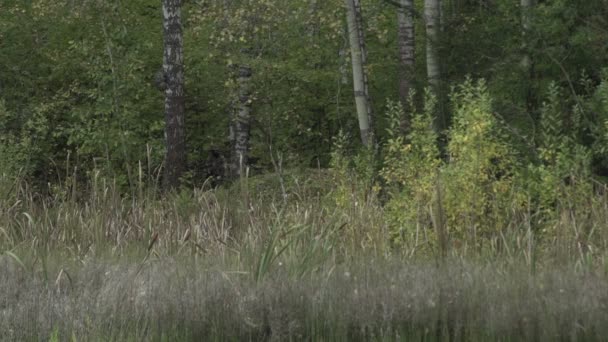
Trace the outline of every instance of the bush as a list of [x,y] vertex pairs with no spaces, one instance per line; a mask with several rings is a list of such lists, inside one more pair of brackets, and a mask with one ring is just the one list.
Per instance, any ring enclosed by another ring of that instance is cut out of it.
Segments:
[[436,103],[433,96],[427,92],[424,113],[414,115],[411,132],[406,139],[397,135],[398,121],[402,110],[400,105],[389,104],[388,113],[390,122],[389,139],[386,146],[387,151],[382,175],[389,190],[390,199],[387,205],[387,219],[391,227],[392,240],[398,244],[413,240],[419,246],[419,237],[423,235],[432,243],[435,232],[425,228],[435,227],[437,232],[446,231],[455,239],[470,239],[472,243],[479,237],[491,237],[508,225],[507,216],[504,212],[514,200],[513,182],[516,166],[515,152],[511,149],[507,137],[500,128],[497,119],[492,115],[491,100],[483,80],[475,84],[469,80],[453,94],[454,110],[454,124],[448,135],[447,160],[442,163],[437,145],[437,136],[432,127],[432,115]]
[[441,172],[441,185],[445,190],[444,206],[448,229],[457,237],[475,241],[479,237],[493,237],[508,225],[506,210],[510,210],[511,204],[519,202],[513,187],[514,175],[517,169],[517,159],[507,136],[492,113],[492,101],[483,80],[475,84],[468,80],[453,94],[454,110],[454,125],[449,133],[448,160]]
[[401,245],[409,241],[414,241],[415,246],[419,244],[421,228],[426,228],[431,219],[429,209],[433,197],[438,169],[441,163],[437,146],[437,135],[433,129],[432,114],[435,110],[436,100],[432,93],[426,92],[426,104],[423,112],[414,114],[409,134],[404,138],[400,133],[400,121],[403,116],[403,108],[401,104],[389,102],[387,106],[387,113],[389,121],[388,136],[383,167],[381,173],[390,199],[386,205],[387,221],[389,225],[390,239],[397,245]]

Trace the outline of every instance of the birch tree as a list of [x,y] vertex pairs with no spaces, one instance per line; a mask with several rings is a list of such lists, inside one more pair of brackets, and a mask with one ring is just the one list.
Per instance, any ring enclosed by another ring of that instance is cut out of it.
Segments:
[[[403,107],[408,103],[410,91],[412,84],[415,60],[415,36],[413,6],[413,0],[399,0],[399,6],[397,10],[398,14],[398,35],[399,57],[399,98]],[[404,110],[401,122],[401,127],[403,134],[409,130],[410,122],[409,110]]]
[[181,18],[181,0],[162,0],[163,28],[163,44],[164,48],[163,61],[163,75],[166,83],[164,104],[165,110],[165,129],[166,147],[164,181],[164,187],[168,189],[177,187],[186,166],[185,133],[184,77],[183,56],[183,36]]
[[[211,2],[205,7],[204,14],[211,22],[216,32],[211,37],[211,42],[221,53],[230,69],[229,78],[225,83],[231,99],[227,113],[230,119],[229,132],[230,151],[229,162],[226,170],[230,177],[239,177],[243,175],[248,165],[252,138],[251,134],[252,128],[259,128],[260,117],[254,117],[258,107],[254,100],[260,93],[259,85],[257,76],[263,75],[264,60],[277,51],[274,42],[278,35],[277,29],[287,16],[286,2],[249,0]],[[255,74],[257,83],[252,82]],[[317,6],[312,2],[311,9]]]
[[[427,76],[428,82],[434,93],[437,97],[441,97],[440,90],[441,90],[440,85],[441,78],[440,67],[440,62],[437,47],[439,37],[440,21],[440,0],[425,0],[424,5],[424,11],[426,34],[426,56]],[[446,126],[446,122],[443,110],[440,104],[435,121],[435,128],[439,134]]]
[[371,126],[372,110],[370,102],[367,77],[365,71],[365,49],[362,22],[361,9],[359,0],[345,0],[349,41],[351,53],[351,58],[353,77],[353,84],[355,101],[362,143],[366,146],[372,145],[372,130]]

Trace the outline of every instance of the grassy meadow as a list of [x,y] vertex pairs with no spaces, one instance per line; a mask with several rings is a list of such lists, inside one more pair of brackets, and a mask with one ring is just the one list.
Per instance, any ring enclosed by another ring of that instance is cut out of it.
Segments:
[[539,216],[534,213],[513,217],[511,226],[493,238],[471,242],[450,236],[446,257],[441,257],[431,229],[422,229],[416,242],[397,244],[387,237],[388,227],[382,205],[372,198],[339,206],[334,199],[337,185],[327,170],[312,170],[246,178],[229,187],[191,189],[161,197],[154,188],[137,187],[122,196],[112,183],[94,178],[84,190],[67,183],[45,197],[18,181],[3,178],[0,217],[0,340],[37,341],[295,341],[603,341],[608,334],[607,197],[598,190],[593,207],[586,214],[585,231],[572,213],[563,212],[550,225],[559,231],[550,239],[529,228]]

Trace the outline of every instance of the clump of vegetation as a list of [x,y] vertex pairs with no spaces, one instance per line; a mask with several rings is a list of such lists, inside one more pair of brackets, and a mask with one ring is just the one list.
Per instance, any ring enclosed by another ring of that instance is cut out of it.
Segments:
[[396,103],[389,103],[387,107],[389,118],[389,138],[387,142],[383,168],[381,174],[385,182],[388,194],[390,198],[385,207],[393,242],[399,245],[410,243],[417,246],[434,239],[428,237],[433,231],[428,229],[432,218],[432,205],[438,179],[438,173],[441,162],[437,145],[437,135],[433,129],[432,114],[435,110],[436,100],[431,94],[427,92],[424,111],[413,116],[410,132],[405,138],[400,133],[400,121],[403,116],[403,107]]
[[475,84],[468,80],[452,97],[455,112],[453,128],[449,132],[445,160],[441,159],[437,144],[437,135],[433,129],[431,116],[435,109],[435,98],[427,93],[425,113],[415,115],[412,122],[411,133],[407,136],[408,142],[395,131],[402,115],[401,106],[389,105],[391,126],[383,175],[388,186],[392,188],[388,205],[390,217],[398,231],[410,231],[405,241],[420,241],[412,237],[424,235],[432,243],[443,234],[448,235],[454,242],[463,241],[475,246],[478,239],[496,238],[509,223],[508,208],[519,202],[513,180],[517,167],[514,151],[509,147],[508,138],[493,115],[491,101],[484,82]]
[[446,165],[442,168],[439,185],[443,191],[442,206],[445,213],[447,229],[454,238],[463,240],[474,246],[479,244],[478,239],[497,239],[512,222],[509,212],[521,210],[518,190],[514,188],[514,177],[519,165],[518,161],[507,136],[499,121],[494,117],[491,98],[484,81],[475,84],[469,79],[451,96],[454,107],[454,124],[448,135],[449,139],[447,146],[448,159]]

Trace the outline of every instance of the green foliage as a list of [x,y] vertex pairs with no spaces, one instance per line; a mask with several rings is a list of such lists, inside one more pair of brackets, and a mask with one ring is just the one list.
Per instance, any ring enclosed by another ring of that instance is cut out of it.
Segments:
[[[162,114],[162,95],[152,86],[152,80],[161,63],[160,3],[143,0],[124,2],[91,1],[86,2],[38,0],[28,2],[8,0],[0,16],[0,73],[2,96],[8,117],[3,116],[4,155],[16,157],[2,160],[42,184],[59,182],[74,171],[64,169],[66,165],[78,166],[77,177],[81,182],[92,169],[101,170],[104,176],[115,178],[122,188],[131,190],[136,186],[138,163],[144,161],[144,173],[154,173],[162,163],[164,122]],[[273,169],[267,146],[282,152],[286,165],[329,166],[333,138],[339,130],[355,134],[357,125],[352,113],[353,103],[345,39],[343,2],[339,0],[317,1],[261,1],[241,0],[229,2],[188,1],[183,4],[186,76],[187,146],[193,183],[204,181],[209,151],[226,153],[231,94],[232,65],[246,63],[253,67],[253,113],[251,154],[261,170]],[[524,136],[531,136],[538,121],[541,94],[551,80],[561,80],[561,88],[584,69],[589,81],[585,86],[574,84],[574,90],[594,93],[606,61],[604,20],[607,7],[602,1],[557,1],[540,3],[534,12],[528,48],[535,66],[535,77],[518,72],[522,44],[519,7],[511,1],[499,0],[490,5],[472,2],[453,2],[444,9],[443,38],[438,42],[446,86],[460,82],[469,74],[488,80],[496,108],[508,124],[517,127]],[[371,95],[377,107],[396,92],[398,60],[395,51],[395,8],[383,1],[363,2]],[[424,44],[416,44],[416,66],[413,77],[414,89],[426,82]],[[374,120],[378,141],[386,140],[385,130],[389,124],[383,117]],[[604,159],[599,141],[594,140],[593,159]],[[417,18],[417,41],[424,41],[423,21]],[[570,91],[561,93],[567,103],[574,95]],[[595,113],[582,105],[587,120]],[[415,1],[417,12],[422,10],[422,1]],[[19,145],[17,152],[7,146]]]
[[[0,57],[8,69],[0,68],[3,81],[3,99],[10,116],[3,130],[28,156],[24,175],[39,185],[60,182],[75,170],[63,169],[67,165],[77,167],[79,179],[85,178],[87,172],[95,168],[103,170],[106,175],[116,179],[124,186],[135,183],[134,171],[138,162],[145,160],[146,155],[153,156],[152,166],[157,166],[161,163],[163,122],[161,97],[149,82],[156,66],[161,63],[153,61],[161,43],[159,33],[140,29],[142,25],[156,24],[159,12],[147,13],[140,10],[148,2],[144,0],[133,1],[123,6],[115,3],[95,2],[77,3],[70,1],[50,1],[43,0],[29,3],[17,2],[9,4],[2,20],[15,24],[2,27],[3,45]],[[147,153],[146,144],[153,153]],[[28,55],[27,60],[18,56]],[[68,164],[68,156],[73,159]]]
[[359,248],[371,248],[383,251],[386,247],[386,238],[383,224],[383,210],[380,206],[378,196],[381,189],[378,183],[378,159],[373,147],[361,147],[353,153],[348,150],[346,143],[347,139],[345,134],[340,133],[334,143],[331,161],[331,172],[333,184],[330,191],[323,197],[330,202],[322,204],[327,210],[335,211],[343,225],[339,230],[340,239],[349,245],[349,250],[355,250]]
[[594,166],[604,172],[600,172],[605,178],[608,168],[608,69],[604,69],[602,75],[602,79],[597,88],[591,88],[591,96],[587,99],[585,116],[584,116],[587,128],[593,139],[590,146],[596,166]]
[[452,96],[455,108],[453,129],[449,132],[448,155],[447,163],[442,164],[437,147],[437,137],[433,131],[431,114],[435,104],[434,98],[428,93],[424,113],[415,115],[408,144],[404,143],[404,138],[395,134],[402,106],[389,104],[388,111],[392,124],[387,145],[387,154],[382,174],[390,191],[390,199],[387,205],[387,215],[395,242],[404,242],[404,237],[410,242],[420,234],[420,229],[428,229],[445,223],[454,239],[492,237],[507,225],[505,211],[514,201],[512,189],[514,172],[517,164],[514,151],[510,148],[508,138],[499,126],[499,121],[492,115],[492,103],[485,83],[481,81],[475,84],[468,80]]
[[449,133],[449,141],[448,145],[449,161],[442,171],[441,181],[445,189],[444,206],[450,231],[461,237],[494,236],[509,224],[506,220],[505,212],[513,201],[512,194],[513,176],[518,164],[514,152],[511,148],[508,137],[500,126],[500,122],[493,115],[492,102],[484,80],[475,84],[468,79],[453,95],[455,111],[453,128]]
[[55,328],[51,333],[50,338],[49,336],[49,341],[52,342],[58,342],[61,340],[60,336],[60,332],[58,328]]
[[[555,227],[552,223],[559,220],[564,211],[577,209],[575,213],[584,215],[588,208],[590,199],[594,196],[592,186],[591,163],[593,155],[592,149],[582,144],[578,130],[582,126],[580,113],[581,109],[577,104],[570,113],[566,111],[562,103],[561,90],[553,83],[549,88],[547,98],[542,108],[540,140],[538,148],[538,153],[541,159],[539,164],[531,164],[528,168],[528,174],[522,179],[528,191],[528,195],[538,203],[538,211],[544,215],[548,224],[540,227],[542,231],[552,233],[548,236],[555,236]],[[572,118],[569,122],[564,119],[568,117]]]
[[[454,123],[448,134],[447,159],[443,164],[439,158],[430,115],[415,115],[411,132],[406,139],[398,134],[399,120],[402,114],[401,106],[389,103],[388,112],[390,125],[382,174],[390,200],[385,206],[386,218],[391,228],[391,239],[398,244],[418,243],[421,228],[434,241],[432,228],[444,221],[452,241],[466,241],[477,246],[483,239],[494,239],[505,233],[505,229],[514,225],[513,218],[533,209],[543,218],[533,226],[555,236],[554,223],[565,210],[574,210],[581,221],[587,217],[593,196],[591,177],[592,151],[581,143],[580,120],[583,116],[576,105],[570,114],[565,112],[560,88],[553,84],[549,89],[546,102],[543,106],[540,125],[538,154],[540,158],[539,162],[522,160],[519,153],[513,148],[512,139],[503,128],[505,124],[494,116],[491,97],[484,81],[474,82],[468,80],[453,93],[452,100],[454,108]],[[425,113],[433,113],[433,98],[427,96]],[[568,130],[563,122],[565,117],[570,117]]]
[[561,107],[561,95],[560,90],[555,83],[551,83],[549,87],[547,101],[543,105],[541,112],[540,130],[541,146],[539,149],[540,155],[543,160],[548,163],[555,163],[556,159],[556,154],[561,144],[561,139],[563,136],[563,111]]
[[353,156],[349,156],[346,146],[348,140],[346,135],[341,131],[334,141],[333,150],[331,156],[331,165],[333,172],[334,183],[336,184],[335,192],[333,196],[336,204],[340,208],[350,208],[362,205],[368,201],[374,199],[376,190],[375,183],[375,176],[374,153],[371,148],[362,148]]
[[388,138],[385,148],[385,157],[381,174],[386,184],[390,199],[385,208],[390,228],[391,240],[397,244],[403,243],[406,239],[410,241],[415,234],[420,232],[419,227],[425,228],[430,219],[428,210],[432,200],[436,182],[438,169],[441,163],[437,143],[437,136],[433,128],[433,120],[432,115],[435,111],[436,101],[434,96],[427,90],[424,112],[413,115],[410,133],[404,138],[400,132],[400,123],[403,113],[403,107],[400,103],[388,102],[387,107],[387,114],[389,121]]
[[[4,177],[14,178],[19,176],[31,174],[33,168],[31,164],[29,156],[33,149],[31,141],[26,134],[19,134],[21,132],[12,132],[9,126],[11,122],[17,118],[7,111],[4,101],[0,100],[0,175]],[[15,133],[20,135],[15,136]]]
[[[601,70],[608,65],[605,30],[608,7],[605,1],[542,1],[533,8],[529,33],[522,35],[520,7],[512,1],[475,2],[451,1],[444,9],[442,36],[438,43],[444,88],[464,82],[450,100],[438,103],[430,94],[413,95],[407,108],[425,108],[414,115],[409,135],[401,136],[399,126],[403,108],[389,102],[386,116],[373,118],[379,149],[355,150],[357,132],[342,0],[312,1],[239,0],[235,1],[185,1],[183,6],[186,78],[186,124],[190,183],[201,186],[212,169],[227,159],[229,115],[234,97],[234,66],[248,63],[252,69],[251,169],[253,174],[276,171],[269,150],[281,152],[281,168],[302,170],[331,168],[330,186],[316,184],[313,193],[332,192],[322,199],[351,223],[372,217],[367,208],[386,216],[388,239],[399,245],[419,245],[421,235],[434,242],[430,227],[445,224],[454,240],[495,236],[517,217],[539,214],[533,228],[546,228],[574,206],[584,220],[584,205],[593,206],[593,183],[608,174],[608,73]],[[56,199],[86,198],[86,191],[99,192],[101,179],[125,195],[153,194],[164,154],[163,96],[151,83],[161,64],[161,3],[148,0],[120,1],[6,0],[0,15],[0,194],[11,193],[22,178]],[[368,60],[367,69],[374,112],[397,92],[395,8],[383,0],[362,3]],[[412,91],[426,83],[423,20],[416,16],[416,64],[412,76]],[[446,131],[446,147],[441,157],[432,123],[436,105],[450,107],[454,125]],[[182,196],[176,209],[181,216],[191,211],[191,196]],[[287,176],[279,181],[281,188],[300,187]],[[532,59],[531,71],[520,66],[523,53]],[[487,84],[472,82],[465,75],[487,80]],[[421,14],[424,2],[415,0],[416,11]],[[249,189],[259,186],[253,178]],[[378,185],[379,168],[383,189]]]

